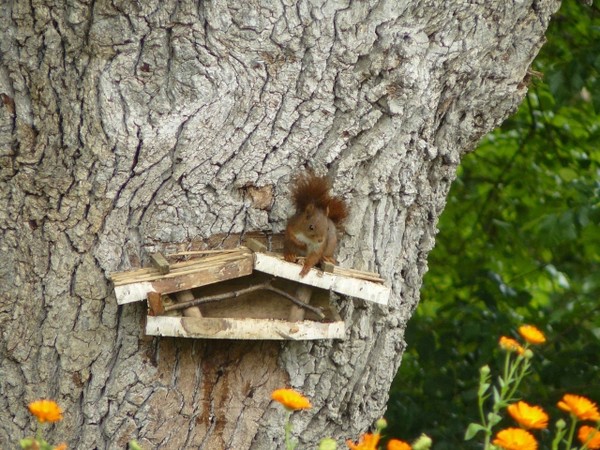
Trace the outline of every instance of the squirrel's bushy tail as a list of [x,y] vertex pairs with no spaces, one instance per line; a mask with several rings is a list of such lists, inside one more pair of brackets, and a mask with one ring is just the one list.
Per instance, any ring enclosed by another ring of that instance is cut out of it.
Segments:
[[345,202],[341,198],[337,197],[331,197],[328,206],[328,217],[333,221],[337,228],[341,228],[343,223],[348,216],[348,208]]
[[292,198],[298,211],[304,211],[309,204],[312,204],[319,208],[323,209],[327,208],[329,197],[330,184],[328,179],[325,177],[319,177],[309,171],[296,176],[292,189]]
[[348,208],[345,202],[339,197],[331,197],[330,193],[331,187],[329,179],[325,176],[321,177],[317,176],[309,170],[295,178],[292,190],[292,197],[297,211],[304,211],[310,203],[327,212],[327,215],[334,223],[339,228],[348,215]]

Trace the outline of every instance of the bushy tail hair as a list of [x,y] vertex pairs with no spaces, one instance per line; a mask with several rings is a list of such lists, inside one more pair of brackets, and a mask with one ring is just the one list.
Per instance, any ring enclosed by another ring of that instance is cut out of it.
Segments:
[[348,208],[345,202],[339,197],[330,197],[331,184],[328,178],[324,176],[320,177],[316,175],[310,170],[297,176],[292,187],[292,198],[296,207],[297,211],[303,211],[311,204],[325,211],[327,216],[333,221],[337,228],[341,228],[341,225],[348,216]]

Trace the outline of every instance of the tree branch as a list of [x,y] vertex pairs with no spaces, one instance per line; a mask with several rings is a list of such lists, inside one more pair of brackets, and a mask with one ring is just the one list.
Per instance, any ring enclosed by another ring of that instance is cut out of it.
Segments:
[[297,298],[281,289],[275,287],[271,285],[272,280],[270,280],[256,285],[222,294],[213,295],[194,299],[186,302],[178,303],[171,305],[165,306],[164,311],[170,311],[179,310],[194,306],[215,302],[238,297],[242,295],[261,290],[267,290],[276,293],[300,307],[311,311],[321,319],[325,318],[324,314],[320,309],[305,303]]

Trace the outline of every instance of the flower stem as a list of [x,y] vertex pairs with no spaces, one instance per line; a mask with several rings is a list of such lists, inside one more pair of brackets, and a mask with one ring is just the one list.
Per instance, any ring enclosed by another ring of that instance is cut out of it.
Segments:
[[[525,376],[528,372],[529,368],[529,360],[524,358],[517,358],[515,365],[516,379],[515,379],[512,387],[506,396],[506,400],[508,401],[513,398],[515,393],[519,387],[521,382]],[[517,368],[521,369],[517,372]],[[511,376],[515,376],[514,372]]]
[[286,413],[285,434],[285,444],[286,450],[294,450],[296,446],[294,442],[292,442],[291,438],[292,426],[291,421],[291,417],[292,411],[287,411]]
[[490,442],[491,436],[491,428],[488,423],[484,410],[484,406],[486,399],[490,396],[486,394],[490,386],[490,382],[489,367],[485,366],[480,369],[480,377],[478,391],[478,406],[481,422],[481,426],[485,427],[485,440],[484,449],[487,450]]
[[510,359],[511,353],[507,351],[505,356],[504,369],[503,374],[503,378],[508,385],[509,378],[512,372],[510,363]]
[[577,419],[572,413],[571,416],[571,425],[569,431],[565,449],[567,450],[571,450],[571,447],[575,431],[575,430]]
[[566,430],[565,430],[563,425],[559,426],[557,422],[556,433],[554,439],[552,442],[552,445],[551,450],[559,450],[559,445],[563,438],[566,433]]

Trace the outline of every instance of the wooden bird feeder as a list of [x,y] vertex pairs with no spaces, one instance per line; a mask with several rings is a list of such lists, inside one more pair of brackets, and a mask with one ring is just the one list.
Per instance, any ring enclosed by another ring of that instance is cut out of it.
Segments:
[[[165,258],[159,254],[151,255],[153,267],[111,274],[118,305],[147,300],[148,312],[145,331],[147,335],[198,338],[226,339],[300,340],[323,339],[345,339],[345,326],[337,312],[330,304],[330,291],[386,305],[391,290],[382,284],[383,280],[377,274],[348,269],[326,264],[323,271],[314,268],[304,277],[299,276],[301,265],[284,261],[281,255],[264,251],[263,245],[251,240],[247,246],[231,250],[196,252],[175,255]],[[175,256],[190,259],[172,263],[167,261]]]

